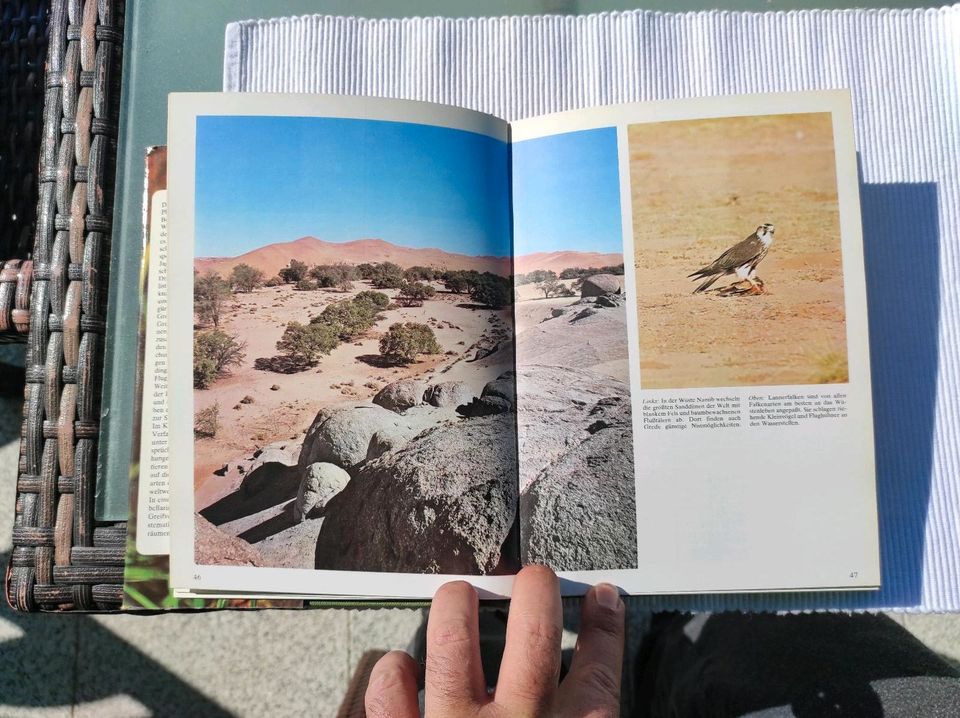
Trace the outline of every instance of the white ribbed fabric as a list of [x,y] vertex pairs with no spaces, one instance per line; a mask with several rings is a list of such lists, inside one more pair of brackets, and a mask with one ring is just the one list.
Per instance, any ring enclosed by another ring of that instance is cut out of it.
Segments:
[[426,18],[382,20],[318,16],[234,23],[227,27],[223,86],[230,91],[332,93],[413,99],[458,105],[513,119],[595,105],[692,96],[850,87],[853,93],[860,158],[874,384],[883,589],[878,592],[654,597],[639,599],[654,609],[719,610],[889,609],[912,611],[960,611],[960,283],[960,7],[925,10],[805,11],[778,13],[701,12],[676,14],[641,11],[592,15],[469,19]]

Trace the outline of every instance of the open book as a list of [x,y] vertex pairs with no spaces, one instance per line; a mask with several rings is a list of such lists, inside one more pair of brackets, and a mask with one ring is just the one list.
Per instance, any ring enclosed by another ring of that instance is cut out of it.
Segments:
[[877,588],[879,577],[869,353],[857,172],[849,93],[834,91],[654,102],[589,109],[513,122],[447,106],[369,98],[239,94],[173,94],[169,100],[167,189],[147,188],[151,240],[136,546],[139,556],[170,555],[170,587],[184,597],[429,597],[444,581],[466,577],[487,596],[509,596],[512,575],[525,563],[545,563],[559,572],[568,595],[604,579],[631,593],[742,592]]

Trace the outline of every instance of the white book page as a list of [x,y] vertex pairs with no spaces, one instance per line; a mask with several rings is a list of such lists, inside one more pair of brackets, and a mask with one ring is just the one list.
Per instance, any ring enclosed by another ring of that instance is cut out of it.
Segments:
[[143,395],[140,443],[140,474],[137,503],[137,551],[144,555],[167,555],[170,549],[169,498],[169,435],[168,376],[169,330],[167,309],[168,303],[168,263],[167,190],[159,190],[150,197],[150,231],[147,291],[148,322],[146,327],[143,375]]
[[[507,596],[518,559],[515,534],[516,486],[513,419],[496,396],[480,400],[485,387],[513,365],[510,304],[495,306],[510,274],[507,124],[495,118],[453,108],[398,101],[282,95],[174,94],[169,103],[170,361],[171,586],[180,591],[211,593],[428,597],[446,580],[468,579],[487,596]],[[311,347],[281,341],[294,321],[307,328],[331,306],[355,307],[362,293],[384,295],[372,323],[355,331],[341,320],[330,334],[310,334]],[[328,286],[323,272],[268,286],[241,287],[232,268],[242,263],[274,279],[290,259],[328,268],[351,266],[350,279]],[[198,337],[230,339],[239,358],[218,371],[193,364]],[[412,380],[416,390],[373,404],[374,395],[399,381]],[[470,289],[432,276],[433,270],[472,272]],[[391,335],[395,326],[419,326],[436,344],[419,335]],[[393,470],[393,457],[403,445],[409,470]],[[209,298],[216,282],[232,283],[218,303]],[[358,273],[363,263],[376,263],[382,280]],[[389,263],[403,270],[403,285],[392,283]],[[195,305],[194,269],[205,284]],[[457,412],[461,405],[480,407],[470,416]]]
[[[584,110],[521,121],[512,124],[515,245],[518,278],[517,343],[522,555],[526,562],[546,562],[561,571],[567,593],[578,593],[599,580],[611,581],[630,593],[704,593],[876,588],[880,583],[866,300],[857,169],[849,92],[835,91],[663,101]],[[608,272],[605,283],[588,294],[562,266]],[[566,425],[550,424],[549,411],[559,396],[578,400],[562,408]],[[620,274],[595,268],[620,263]],[[541,267],[562,252],[562,264]],[[554,269],[558,279],[531,272]]]

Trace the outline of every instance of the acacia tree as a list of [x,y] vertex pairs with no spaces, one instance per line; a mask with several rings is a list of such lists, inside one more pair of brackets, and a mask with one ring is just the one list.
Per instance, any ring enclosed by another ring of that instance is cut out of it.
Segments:
[[553,277],[537,283],[537,288],[544,293],[546,299],[552,296],[573,296],[573,291]]
[[295,283],[306,278],[308,271],[308,267],[306,263],[292,258],[288,266],[280,269],[278,273],[282,280],[287,283]]
[[511,305],[513,298],[513,286],[511,280],[488,272],[476,275],[470,289],[471,300],[495,309],[499,309]]
[[235,266],[231,272],[230,283],[235,292],[249,293],[263,284],[265,276],[262,271],[244,263]]
[[206,389],[218,378],[227,372],[230,366],[239,366],[245,357],[246,343],[237,340],[235,336],[230,335],[218,329],[210,331],[196,332],[194,338],[193,366],[194,370],[194,388]]
[[223,302],[231,293],[230,284],[216,273],[209,273],[201,276],[195,274],[194,289],[194,299],[195,311],[201,322],[212,323],[215,327],[219,327]]
[[277,350],[283,353],[290,358],[292,362],[302,368],[306,368],[315,364],[320,356],[328,354],[339,345],[339,337],[334,327],[326,324],[311,324],[305,325],[292,321],[287,326],[281,338],[276,345]]
[[380,353],[388,362],[396,364],[409,364],[414,362],[419,354],[438,354],[442,352],[442,348],[437,341],[433,331],[429,326],[420,323],[409,322],[393,324],[381,339],[379,345]]
[[424,300],[432,298],[437,293],[433,286],[419,282],[405,282],[401,287],[398,293],[398,300],[407,306],[422,306]]

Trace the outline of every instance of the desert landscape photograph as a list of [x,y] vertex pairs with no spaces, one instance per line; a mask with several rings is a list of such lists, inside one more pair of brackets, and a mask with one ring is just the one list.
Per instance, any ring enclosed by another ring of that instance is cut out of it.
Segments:
[[515,316],[517,415],[519,444],[521,557],[524,562],[546,563],[557,570],[575,571],[634,568],[637,564],[636,497],[631,419],[626,314],[631,301],[625,293],[617,138],[615,128],[600,128],[522,141],[513,145]]
[[847,383],[848,379],[846,326],[840,229],[832,119],[828,112],[718,118],[635,124],[628,127],[633,224],[634,276],[637,293],[631,305],[638,319],[640,384],[643,389],[664,389]]
[[468,574],[511,573],[519,568],[512,300],[506,144],[472,132],[407,123],[302,117],[200,117],[197,129],[196,256],[194,267],[194,415],[195,559],[198,564]]

